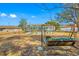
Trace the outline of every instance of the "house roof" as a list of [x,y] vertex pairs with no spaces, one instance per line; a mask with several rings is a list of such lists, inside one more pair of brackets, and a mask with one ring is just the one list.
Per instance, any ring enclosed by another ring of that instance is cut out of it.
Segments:
[[18,29],[20,27],[14,26],[0,26],[0,30],[1,28],[10,29]]
[[69,25],[64,25],[63,28],[72,28],[70,27],[74,28],[72,27],[77,27],[76,23],[75,25],[73,24]]
[[31,24],[34,26],[52,26],[54,25],[48,24]]

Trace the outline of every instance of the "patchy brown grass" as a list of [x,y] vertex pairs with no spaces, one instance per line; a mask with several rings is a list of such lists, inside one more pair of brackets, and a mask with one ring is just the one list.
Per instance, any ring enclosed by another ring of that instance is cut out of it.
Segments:
[[[42,53],[36,50],[34,47],[40,46],[41,42],[38,40],[33,40],[32,36],[30,36],[25,33],[5,33],[7,34],[3,33],[0,33],[0,55],[5,56],[22,56],[31,54],[32,55],[42,55]],[[68,37],[69,33],[67,32],[53,32],[52,34],[48,34],[48,35],[57,36],[62,36],[67,35]],[[64,50],[63,52],[58,50],[52,52],[54,54],[58,54],[59,56],[59,54],[64,55]],[[77,34],[77,37],[79,37],[79,34]],[[75,50],[73,52],[77,50],[75,48]],[[50,54],[51,52],[48,51]],[[64,47],[63,47],[63,48],[67,49]],[[61,47],[60,46],[60,48],[61,48]]]
[[26,51],[29,47],[29,49],[35,47],[35,46],[39,46],[40,45],[40,41],[36,40],[35,41],[32,39],[33,38],[28,36],[24,33],[20,33],[19,35],[19,33],[13,34],[14,33],[10,34],[12,33],[6,35],[5,33],[5,35],[1,35],[0,38],[1,38],[0,41],[0,55],[12,56],[16,56],[25,55],[23,54],[29,55],[27,54],[28,52],[29,51],[25,52],[23,51]]

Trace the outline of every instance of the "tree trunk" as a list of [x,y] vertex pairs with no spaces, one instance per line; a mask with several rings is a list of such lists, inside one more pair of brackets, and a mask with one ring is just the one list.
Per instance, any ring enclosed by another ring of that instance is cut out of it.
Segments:
[[76,34],[75,30],[75,26],[73,27],[71,27],[71,32],[70,39],[74,34],[74,39]]
[[72,28],[70,38],[71,38],[74,33],[74,28]]
[[79,33],[79,24],[77,22],[76,26],[77,24],[77,30]]

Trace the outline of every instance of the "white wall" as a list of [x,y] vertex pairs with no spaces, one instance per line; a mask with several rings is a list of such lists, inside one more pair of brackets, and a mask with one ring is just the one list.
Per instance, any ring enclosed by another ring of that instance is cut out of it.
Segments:
[[[71,28],[61,28],[61,31],[71,31]],[[79,30],[77,29],[79,28],[75,28],[75,31]]]
[[16,32],[20,31],[20,29],[3,29],[3,32]]
[[53,26],[47,26],[49,27],[45,30],[52,31],[56,30],[55,29],[55,27]]

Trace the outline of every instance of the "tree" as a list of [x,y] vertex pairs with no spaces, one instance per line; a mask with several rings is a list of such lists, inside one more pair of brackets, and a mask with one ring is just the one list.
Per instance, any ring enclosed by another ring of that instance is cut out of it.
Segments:
[[59,17],[61,21],[63,21],[67,23],[72,23],[77,25],[78,29],[79,32],[79,4],[65,4],[65,6],[69,6],[68,7],[64,9],[64,11],[59,14],[58,13],[58,17]]
[[26,31],[27,23],[26,19],[21,19],[19,23],[18,27],[21,27],[24,32]]
[[[59,21],[67,23],[76,25],[78,29],[79,32],[79,5],[77,4],[67,4],[69,5],[65,4],[64,6],[68,8],[63,9],[65,10],[63,11],[62,12],[58,14],[58,17]],[[73,30],[71,35],[71,37],[74,32],[75,34],[75,26],[72,28]]]
[[49,24],[55,26],[55,31],[58,30],[60,30],[60,24],[56,21],[51,20],[47,22],[44,24]]
[[[55,9],[62,9],[63,12],[61,12],[61,15],[60,15],[61,17],[64,18],[65,20],[62,21],[71,22],[77,25],[78,28],[78,31],[79,31],[79,4],[78,3],[70,3],[70,4],[66,4],[66,3],[62,4],[58,6],[55,6],[55,7],[50,7],[45,4],[41,4],[41,7],[40,8],[44,9],[45,11],[51,11]],[[49,15],[51,19],[53,19],[51,17],[52,14],[49,12],[51,14]],[[51,6],[54,6],[51,4]],[[62,13],[64,13],[62,14]],[[63,11],[64,10],[64,11]],[[62,16],[63,16],[63,17]],[[61,20],[62,20],[62,19]]]

